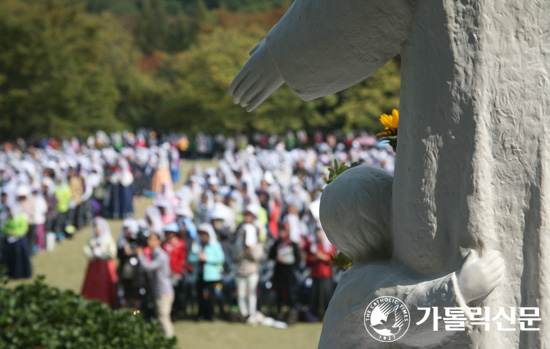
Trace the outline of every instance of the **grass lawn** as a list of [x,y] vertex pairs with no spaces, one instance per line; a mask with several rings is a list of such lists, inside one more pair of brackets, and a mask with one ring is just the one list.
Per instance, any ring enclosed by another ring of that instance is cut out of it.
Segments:
[[[221,321],[213,323],[206,322],[198,323],[187,321],[178,321],[174,325],[180,348],[281,348],[316,348],[321,330],[321,324],[298,324],[287,329],[277,329],[265,327],[253,327],[242,324],[234,324]],[[41,253],[33,258],[33,275],[46,275],[45,282],[52,286],[62,289],[70,289],[78,293],[81,291],[87,263],[83,253],[83,247],[90,235],[91,229],[88,227],[75,234],[73,239],[64,241],[57,245],[53,251]],[[152,201],[147,198],[140,198],[135,201],[136,218],[143,217],[145,209]],[[184,162],[182,166],[181,177],[185,178],[192,164],[198,163],[204,168],[216,164],[210,161],[199,161],[195,162]],[[113,238],[117,238],[122,224],[122,220],[109,220]],[[13,285],[28,281],[12,281]],[[176,184],[177,188],[181,183]]]

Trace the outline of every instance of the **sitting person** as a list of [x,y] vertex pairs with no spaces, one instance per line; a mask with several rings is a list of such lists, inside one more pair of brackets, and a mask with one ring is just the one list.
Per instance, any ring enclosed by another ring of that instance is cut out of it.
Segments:
[[473,249],[469,252],[461,269],[432,278],[420,278],[410,273],[406,267],[391,258],[393,241],[391,227],[392,188],[393,178],[384,170],[366,165],[352,168],[340,175],[325,188],[321,197],[320,216],[323,228],[333,245],[353,260],[355,264],[343,274],[325,315],[319,348],[333,348],[339,346],[342,338],[347,338],[347,345],[353,347],[377,347],[381,345],[367,333],[364,322],[356,319],[364,319],[367,306],[377,297],[390,296],[400,299],[408,308],[410,313],[410,327],[399,343],[407,346],[422,347],[443,343],[449,340],[459,343],[461,339],[453,336],[460,336],[465,332],[445,331],[443,321],[439,321],[439,330],[434,332],[432,320],[417,325],[426,313],[418,307],[450,307],[461,308],[467,315],[469,311],[467,304],[473,301],[480,301],[501,283],[505,269],[503,260],[496,251],[490,252],[479,258]]

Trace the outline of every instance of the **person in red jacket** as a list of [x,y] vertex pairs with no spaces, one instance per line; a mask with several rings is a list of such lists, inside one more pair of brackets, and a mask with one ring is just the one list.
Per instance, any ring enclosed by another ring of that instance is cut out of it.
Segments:
[[309,300],[309,308],[315,315],[322,319],[332,297],[334,289],[334,284],[332,278],[332,266],[331,256],[335,250],[327,238],[321,227],[317,227],[315,235],[309,242],[310,242],[306,249],[307,254],[306,258],[307,264],[311,269],[310,275],[313,281]]
[[163,250],[167,253],[170,261],[170,276],[174,290],[174,301],[171,314],[172,320],[173,321],[177,320],[179,313],[184,310],[184,285],[183,274],[187,258],[187,252],[186,245],[183,239],[177,235],[181,228],[174,222],[164,226],[164,231],[166,239],[162,246]]

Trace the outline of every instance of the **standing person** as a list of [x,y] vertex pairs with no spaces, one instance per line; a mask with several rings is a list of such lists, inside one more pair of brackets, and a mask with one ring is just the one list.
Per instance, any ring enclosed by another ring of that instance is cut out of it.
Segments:
[[5,238],[2,233],[3,232],[3,228],[9,216],[8,203],[8,196],[6,192],[2,189],[2,191],[0,195],[0,264],[3,264],[3,253],[4,251],[3,246]]
[[56,178],[57,184],[55,191],[55,196],[57,200],[57,209],[58,215],[55,224],[55,230],[58,240],[62,240],[66,235],[66,230],[68,218],[69,207],[69,203],[71,200],[71,196],[72,196],[70,187],[68,186],[64,177],[62,173]]
[[[47,234],[53,232],[55,227],[55,223],[58,215],[57,206],[57,200],[54,189],[55,185],[53,181],[48,177],[43,179],[42,188],[43,196],[46,202],[47,210],[46,214],[45,231],[45,235],[47,238]],[[54,246],[46,246],[47,249],[50,249]]]
[[251,210],[246,210],[244,218],[244,223],[240,225],[237,231],[233,252],[235,267],[235,279],[237,290],[238,304],[239,310],[249,323],[256,324],[257,296],[256,292],[259,279],[259,274],[260,264],[263,253],[263,249],[259,241],[260,230],[254,223],[254,217]]
[[45,248],[45,226],[47,218],[48,209],[48,205],[46,200],[42,192],[41,188],[38,187],[33,189],[33,195],[35,203],[35,210],[32,219],[33,225],[35,226],[35,230],[37,241],[37,245],[34,247],[39,251],[43,251]]
[[145,219],[147,223],[147,229],[150,233],[154,233],[161,234],[163,228],[162,217],[160,211],[157,207],[153,206],[150,206],[146,208],[145,215]]
[[[176,211],[177,219],[176,221],[180,228],[179,234],[186,245],[187,256],[189,255],[193,246],[197,244],[197,239],[198,235],[196,226],[192,219],[193,215],[190,207],[186,206],[180,206]],[[183,273],[183,280],[184,284],[183,289],[184,296],[182,297],[183,301],[182,308],[184,318],[188,318],[187,309],[189,305],[192,313],[197,299],[196,290],[196,282],[193,273],[193,265],[186,263]]]
[[304,247],[305,243],[303,237],[302,225],[301,225],[298,208],[295,204],[290,204],[287,209],[287,213],[284,219],[288,224],[289,234],[289,238],[294,242],[300,247]]
[[104,302],[114,309],[116,304],[116,289],[115,285],[118,280],[114,259],[117,254],[117,246],[112,236],[108,223],[104,218],[96,217],[93,221],[92,232],[90,237],[84,248],[84,253],[89,262],[82,290],[82,296],[87,299],[96,299]]
[[138,241],[139,226],[137,221],[131,218],[124,220],[121,233],[117,242],[119,263],[118,273],[122,286],[124,294],[124,306],[136,310],[140,309],[141,300],[140,291],[144,284],[144,278],[138,260],[136,253],[136,248]]
[[1,230],[5,224],[9,215],[8,204],[8,195],[6,191],[2,190],[0,194],[0,232]]
[[311,271],[310,275],[313,281],[309,301],[309,307],[313,314],[322,319],[332,297],[334,286],[332,278],[332,267],[331,256],[335,250],[328,240],[321,227],[317,226],[314,238],[309,245],[307,249],[307,264],[311,267]]
[[133,191],[132,186],[134,181],[134,177],[130,166],[127,160],[123,159],[119,161],[120,177],[118,194],[120,197],[119,204],[120,202],[120,218],[129,218],[133,217],[134,213],[133,198]]
[[204,223],[208,223],[209,216],[209,212],[210,212],[213,206],[213,202],[210,201],[209,195],[207,191],[204,191],[201,195],[200,200],[197,204],[195,208],[195,221],[199,224]]
[[171,189],[173,186],[170,170],[170,165],[168,159],[167,154],[164,150],[160,150],[159,157],[159,162],[157,167],[154,172],[152,180],[151,191],[155,194],[162,190],[163,183],[167,183],[167,184]]
[[166,236],[166,240],[162,246],[163,250],[167,253],[170,261],[170,277],[174,290],[175,296],[171,314],[172,319],[177,319],[179,312],[182,311],[185,303],[183,298],[184,296],[184,283],[183,274],[187,258],[187,253],[186,244],[182,238],[177,235],[180,229],[176,222],[172,222],[164,227],[164,231]]
[[150,263],[146,258],[142,247],[138,246],[135,249],[142,267],[145,271],[149,272],[154,300],[154,305],[157,318],[166,337],[171,338],[174,336],[173,325],[170,316],[171,309],[174,299],[174,292],[170,278],[170,261],[168,256],[161,246],[162,238],[164,233],[151,231],[147,239],[147,245],[151,250]]
[[79,221],[79,210],[81,210],[82,197],[84,192],[84,181],[82,177],[77,172],[76,168],[72,167],[69,170],[69,177],[68,184],[70,188],[71,192],[71,197],[69,215],[68,221],[70,226],[73,226],[79,229],[82,227],[82,222]]
[[194,264],[194,272],[196,276],[197,284],[197,292],[199,300],[199,313],[197,317],[197,321],[201,321],[206,318],[211,321],[215,321],[214,308],[215,297],[214,290],[215,284],[220,283],[221,279],[221,271],[225,260],[223,250],[220,243],[217,240],[214,229],[211,224],[204,223],[199,225],[198,229],[199,237],[199,242],[191,252],[188,259],[189,262]]
[[276,261],[273,276],[273,285],[276,291],[276,298],[277,312],[280,316],[284,296],[286,293],[286,304],[294,311],[296,304],[297,280],[295,275],[295,271],[299,265],[300,261],[300,252],[297,244],[291,240],[289,223],[285,221],[280,228],[279,237],[274,243],[270,250],[269,258]]
[[16,192],[17,200],[19,207],[20,213],[24,215],[28,224],[28,229],[27,238],[31,255],[34,254],[35,245],[37,244],[37,239],[36,226],[34,223],[34,216],[36,209],[35,201],[35,197],[31,195],[31,191],[30,187],[24,184],[22,184],[17,187]]
[[32,276],[32,268],[30,260],[30,256],[27,235],[29,228],[28,222],[26,217],[15,203],[8,206],[8,214],[4,225],[2,231],[7,236],[2,246],[2,260],[1,264],[7,265],[8,276],[13,279],[28,278]]
[[170,165],[170,169],[171,177],[173,183],[177,183],[179,181],[180,175],[180,158],[179,153],[176,148],[175,146],[171,146],[171,148],[169,151],[168,157]]

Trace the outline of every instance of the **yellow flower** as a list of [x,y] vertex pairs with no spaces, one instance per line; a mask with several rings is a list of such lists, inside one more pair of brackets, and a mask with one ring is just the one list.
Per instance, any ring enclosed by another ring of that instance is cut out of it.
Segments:
[[393,109],[391,115],[383,114],[380,117],[380,121],[385,127],[385,131],[378,133],[377,136],[380,135],[396,135],[397,133],[399,118],[399,114],[398,110],[394,109]]

